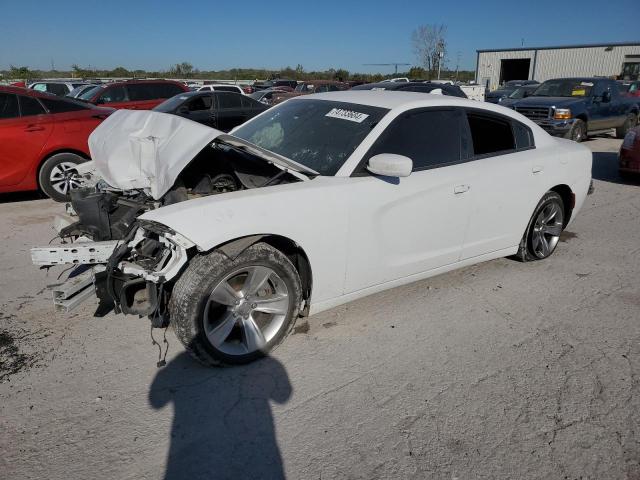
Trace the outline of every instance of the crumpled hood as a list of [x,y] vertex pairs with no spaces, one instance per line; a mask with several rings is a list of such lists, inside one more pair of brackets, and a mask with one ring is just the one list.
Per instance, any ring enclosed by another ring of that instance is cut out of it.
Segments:
[[177,177],[196,155],[215,139],[243,149],[281,167],[313,174],[316,172],[277,154],[261,148],[244,140],[175,115],[151,111],[118,110],[101,123],[89,137],[89,148],[96,172],[111,186],[123,190],[142,189],[155,199],[160,199],[173,185]]
[[150,111],[118,110],[102,122],[91,134],[88,141],[92,160],[98,173],[109,185],[123,190],[136,189],[146,190],[155,199],[159,199],[169,190],[184,167],[209,143],[219,136],[222,132],[173,115]]

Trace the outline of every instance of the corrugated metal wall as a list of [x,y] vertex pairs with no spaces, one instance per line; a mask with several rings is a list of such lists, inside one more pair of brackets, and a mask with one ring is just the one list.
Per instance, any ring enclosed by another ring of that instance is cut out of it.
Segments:
[[633,46],[614,46],[608,51],[606,46],[575,48],[487,52],[480,52],[478,56],[477,75],[476,80],[482,84],[484,80],[489,79],[491,89],[495,89],[499,84],[501,63],[501,59],[512,59],[527,58],[531,59],[529,79],[533,79],[541,82],[550,78],[578,76],[604,76],[619,75],[626,55],[640,55],[640,44]]

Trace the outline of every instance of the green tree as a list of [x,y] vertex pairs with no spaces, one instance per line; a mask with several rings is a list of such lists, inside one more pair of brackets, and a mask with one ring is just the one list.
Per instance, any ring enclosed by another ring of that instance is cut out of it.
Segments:
[[25,81],[23,82],[28,82],[28,80],[34,78],[34,74],[27,66],[16,67],[12,65],[10,67],[10,77],[13,79],[19,79]]

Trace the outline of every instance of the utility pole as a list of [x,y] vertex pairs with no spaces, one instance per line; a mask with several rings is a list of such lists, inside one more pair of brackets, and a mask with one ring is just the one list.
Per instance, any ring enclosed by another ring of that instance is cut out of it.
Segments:
[[458,81],[459,67],[461,52],[459,51],[457,52],[456,69],[456,74],[455,78],[456,82]]
[[444,52],[440,50],[439,52],[438,50],[438,72],[437,79],[440,80],[441,72],[441,66],[442,60],[444,56]]

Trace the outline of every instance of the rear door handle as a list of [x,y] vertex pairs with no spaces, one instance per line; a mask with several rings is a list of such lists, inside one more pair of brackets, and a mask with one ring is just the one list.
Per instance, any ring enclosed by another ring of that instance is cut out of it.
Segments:
[[40,131],[44,130],[44,127],[37,125],[28,125],[25,129],[26,132],[33,132]]
[[462,185],[456,185],[454,188],[454,194],[459,194],[467,192],[470,188],[470,185],[464,184]]
[[537,174],[543,172],[543,166],[533,166],[532,168],[532,172],[533,174]]

